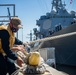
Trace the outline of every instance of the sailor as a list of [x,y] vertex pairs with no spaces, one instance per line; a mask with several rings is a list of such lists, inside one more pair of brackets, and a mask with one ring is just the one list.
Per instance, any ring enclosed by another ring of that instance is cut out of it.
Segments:
[[9,25],[8,26],[4,25],[1,25],[0,28],[0,75],[6,75],[8,71],[9,75],[11,75],[16,69],[16,67],[13,60],[16,60],[18,65],[21,67],[22,67],[23,61],[20,57],[17,56],[14,51],[11,50],[11,48],[12,48],[14,44],[19,44],[19,45],[24,43],[22,42],[15,37],[15,33],[19,30],[19,28],[23,27],[21,25],[21,20],[17,17],[13,17],[10,21]]

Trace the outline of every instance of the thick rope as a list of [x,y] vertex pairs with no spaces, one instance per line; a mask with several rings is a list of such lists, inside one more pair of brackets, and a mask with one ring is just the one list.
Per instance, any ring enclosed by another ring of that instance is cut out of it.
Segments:
[[26,68],[26,65],[22,66],[24,67],[19,67],[19,69],[18,69],[11,74],[12,75],[18,75],[19,72]]
[[58,35],[54,36],[41,39],[29,42],[29,44],[33,44],[33,43],[46,41],[57,39],[70,36],[75,35],[76,35],[76,32],[70,32],[72,33],[61,34],[63,35]]

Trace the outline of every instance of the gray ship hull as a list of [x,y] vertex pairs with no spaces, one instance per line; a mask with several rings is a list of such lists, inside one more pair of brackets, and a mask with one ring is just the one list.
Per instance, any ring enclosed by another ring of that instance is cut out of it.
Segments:
[[[74,36],[70,36],[62,38],[57,39],[44,42],[41,43],[41,48],[50,47],[55,47],[55,51],[56,61],[57,64],[62,64],[67,65],[76,66],[76,35],[72,35]],[[74,32],[76,31],[76,24],[72,24],[74,25],[71,25],[68,27],[59,31],[60,32],[57,32],[50,36],[50,37],[53,36],[64,34]]]

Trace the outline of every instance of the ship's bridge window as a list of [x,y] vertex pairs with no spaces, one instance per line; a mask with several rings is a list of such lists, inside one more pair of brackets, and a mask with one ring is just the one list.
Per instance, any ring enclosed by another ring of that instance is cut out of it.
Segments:
[[55,30],[56,32],[62,29],[62,27],[60,23],[59,25],[57,25],[55,26]]
[[49,29],[48,33],[49,31],[49,35],[51,35],[56,31],[52,30]]
[[72,21],[71,24],[72,24],[76,23],[76,21]]

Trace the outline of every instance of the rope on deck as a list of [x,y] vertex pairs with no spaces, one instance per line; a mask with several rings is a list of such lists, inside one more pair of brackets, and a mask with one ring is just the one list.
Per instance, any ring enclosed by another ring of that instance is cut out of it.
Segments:
[[19,72],[24,70],[26,67],[26,65],[22,67],[18,67],[20,68],[18,69],[11,74],[12,75],[18,75]]

